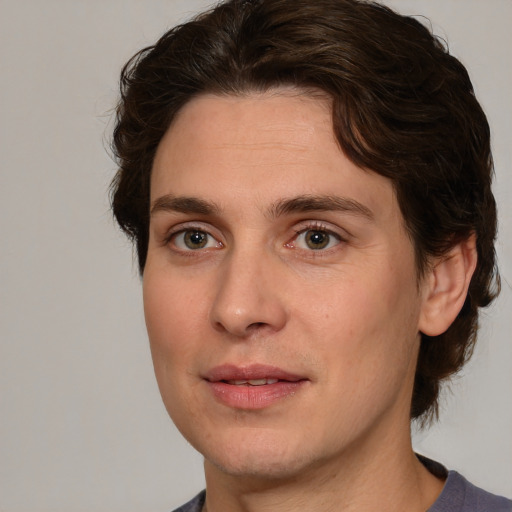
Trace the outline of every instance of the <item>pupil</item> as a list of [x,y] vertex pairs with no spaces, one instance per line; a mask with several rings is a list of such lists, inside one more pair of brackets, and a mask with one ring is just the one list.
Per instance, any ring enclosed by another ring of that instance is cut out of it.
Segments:
[[194,249],[201,248],[205,246],[207,241],[205,233],[198,231],[192,231],[186,233],[185,238],[185,244],[190,248]]
[[307,240],[307,244],[310,248],[315,249],[322,249],[327,245],[329,240],[329,236],[325,233],[321,231],[310,231],[306,239]]

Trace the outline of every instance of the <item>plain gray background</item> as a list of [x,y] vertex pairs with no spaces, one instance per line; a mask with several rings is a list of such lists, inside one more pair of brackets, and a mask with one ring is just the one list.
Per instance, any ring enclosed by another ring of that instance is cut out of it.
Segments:
[[[111,110],[117,95],[117,79],[122,64],[138,49],[153,42],[165,30],[211,2],[207,0],[44,0],[0,0],[0,231],[1,235],[0,314],[0,512],[64,512],[169,511],[203,488],[202,460],[181,438],[166,415],[154,381],[141,306],[140,285],[129,244],[114,227],[108,207],[107,189],[115,168],[105,148],[112,125]],[[453,52],[468,66],[479,97],[491,121],[497,178],[495,189],[500,208],[500,240],[497,247],[503,279],[503,292],[498,302],[484,314],[480,342],[473,361],[445,395],[441,422],[429,431],[415,435],[416,449],[463,473],[477,484],[512,497],[512,345],[510,341],[512,304],[512,267],[511,36],[512,4],[511,0],[395,0],[387,3],[408,14],[423,14],[431,18],[435,31],[447,39]]]

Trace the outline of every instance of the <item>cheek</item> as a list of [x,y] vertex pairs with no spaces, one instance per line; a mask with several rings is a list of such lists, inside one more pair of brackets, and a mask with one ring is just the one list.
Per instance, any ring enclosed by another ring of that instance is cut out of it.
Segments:
[[310,317],[309,325],[315,325],[315,317],[324,319],[315,349],[322,352],[320,359],[325,365],[323,373],[328,390],[325,395],[333,397],[332,403],[336,403],[334,422],[342,426],[348,432],[357,432],[373,418],[397,406],[407,411],[415,370],[418,345],[417,324],[416,291],[396,276],[392,278],[365,280],[361,277],[348,282],[331,298],[328,309],[318,307],[318,312]]
[[168,271],[160,271],[146,267],[143,280],[143,297],[145,318],[148,332],[151,343],[171,343],[176,339],[189,339],[191,334],[197,329],[198,320],[204,318],[207,307],[207,300],[202,286],[197,287],[190,281]]
[[166,403],[166,396],[172,393],[178,386],[178,377],[187,379],[194,367],[194,358],[197,354],[197,341],[201,339],[199,323],[205,318],[205,304],[197,294],[191,292],[190,287],[163,272],[154,272],[151,267],[147,267],[144,275],[143,286],[144,312],[155,372],[160,389]]
[[181,283],[164,272],[156,272],[148,265],[144,274],[143,285],[144,311],[155,374],[163,401],[170,416],[180,429],[198,414],[193,405],[197,402],[194,398],[198,383],[194,371],[198,351],[197,340],[202,339],[194,333],[200,332],[196,321],[203,316],[197,310],[203,303],[196,297],[191,297],[185,283]]
[[[409,273],[406,266],[404,272],[390,271],[363,272],[346,275],[338,281],[336,286],[330,286],[328,295],[321,290],[299,305],[304,320],[302,327],[309,338],[313,337],[318,341],[315,350],[323,352],[322,360],[335,372],[348,376],[355,382],[392,378],[392,367],[398,372],[402,372],[409,368],[417,343],[417,329],[420,303],[414,280],[409,279]],[[338,379],[333,375],[333,381]]]

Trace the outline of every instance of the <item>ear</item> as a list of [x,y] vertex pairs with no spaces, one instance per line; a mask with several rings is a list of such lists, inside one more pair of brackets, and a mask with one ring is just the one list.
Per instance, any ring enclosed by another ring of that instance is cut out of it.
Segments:
[[464,304],[471,279],[477,264],[476,238],[474,234],[467,239],[453,246],[448,253],[435,260],[430,270],[424,278],[425,294],[419,320],[419,331],[429,336],[436,336],[445,332],[454,321]]

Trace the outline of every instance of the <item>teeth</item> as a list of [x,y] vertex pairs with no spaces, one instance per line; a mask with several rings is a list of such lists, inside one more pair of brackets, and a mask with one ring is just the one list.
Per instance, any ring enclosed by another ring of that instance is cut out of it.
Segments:
[[227,381],[229,384],[238,386],[243,385],[260,386],[268,384],[273,384],[279,381],[277,380],[279,379],[268,379],[265,378],[261,379],[239,380],[231,380]]
[[250,380],[247,382],[251,385],[255,386],[259,386],[267,384],[267,379],[253,379],[255,380]]

